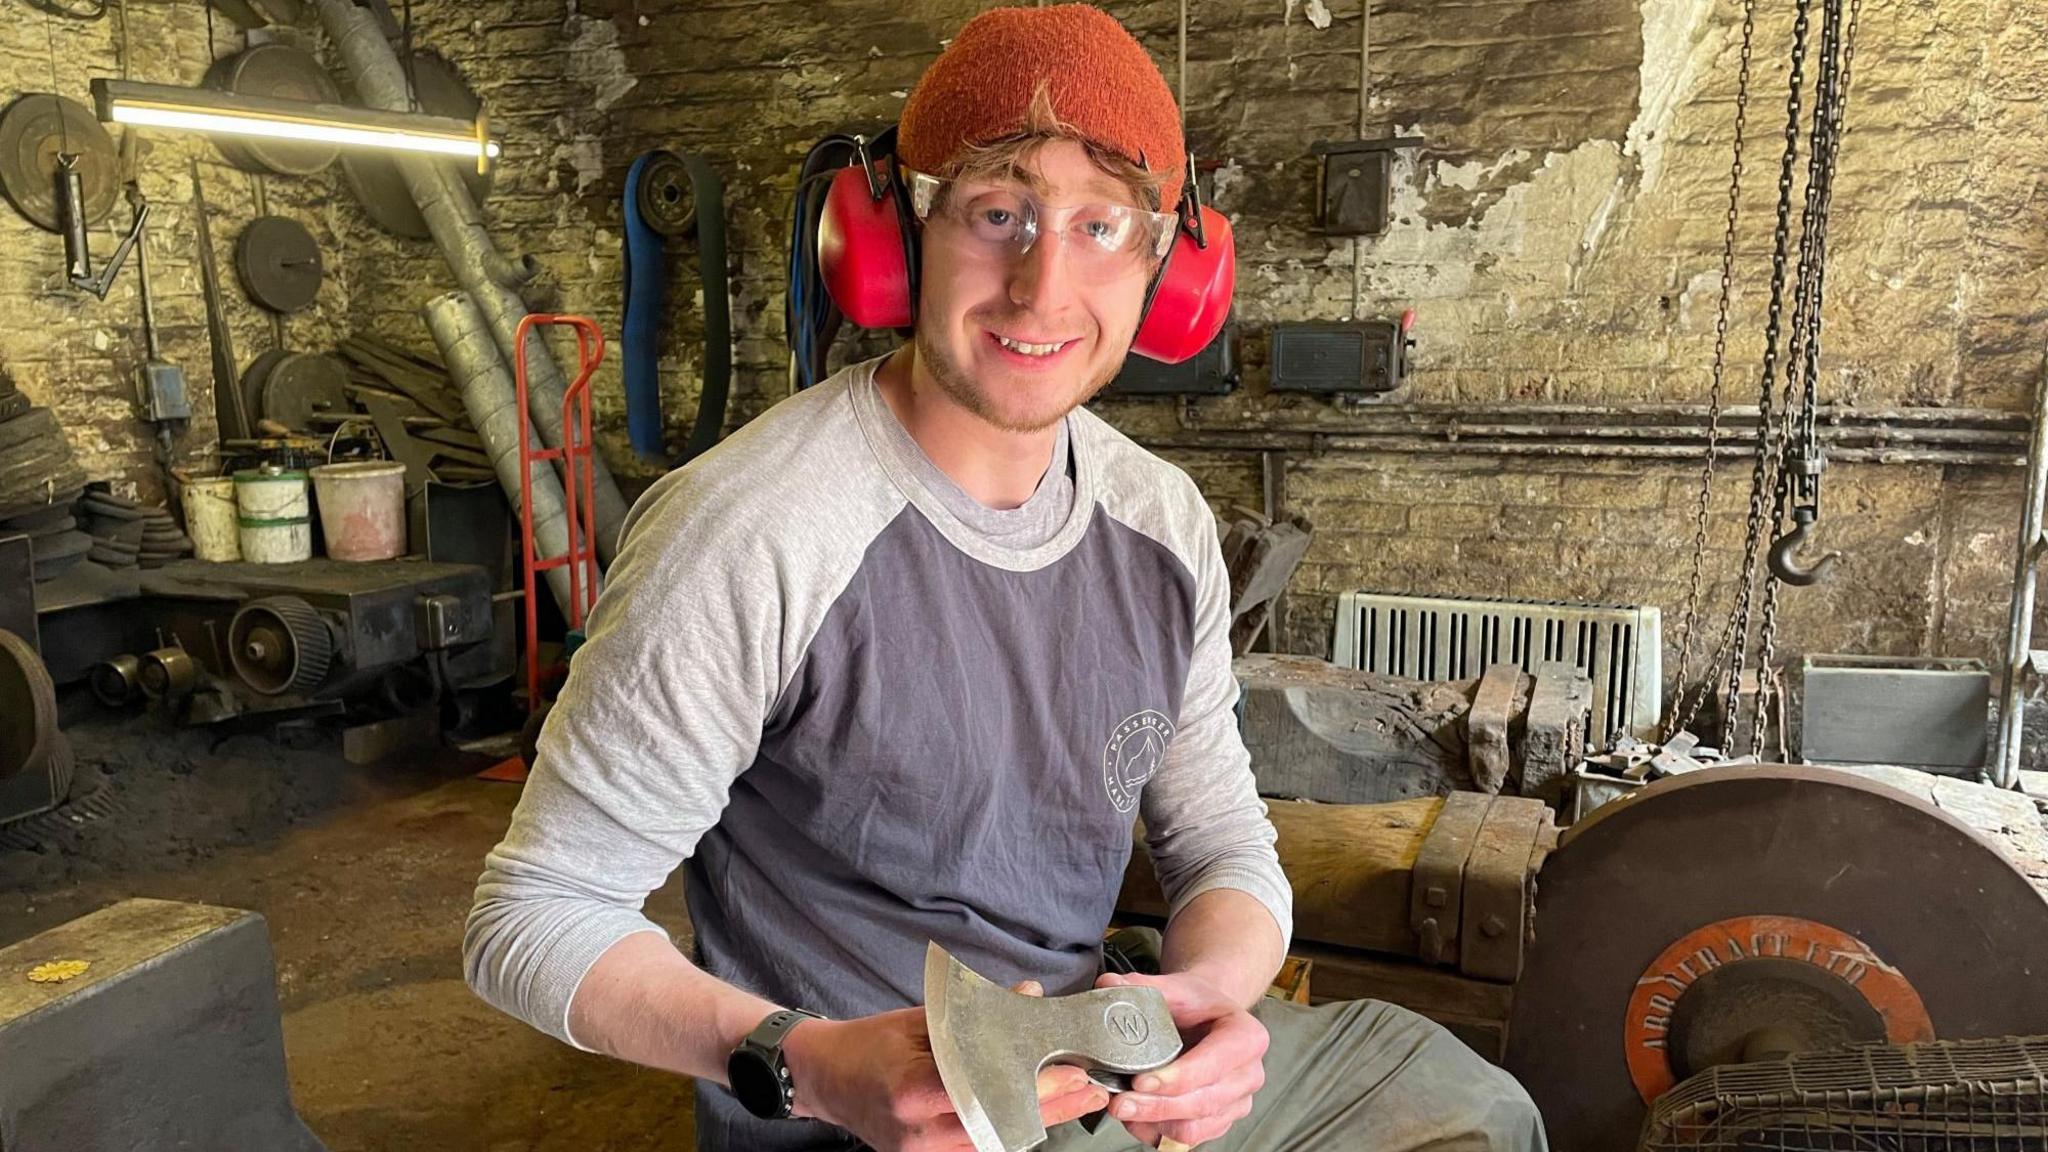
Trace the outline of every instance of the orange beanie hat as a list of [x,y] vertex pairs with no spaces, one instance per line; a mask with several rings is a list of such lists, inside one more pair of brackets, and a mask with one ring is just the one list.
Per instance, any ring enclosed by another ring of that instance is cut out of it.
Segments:
[[1176,100],[1148,53],[1115,18],[1092,5],[1073,3],[1040,8],[1014,7],[992,9],[972,19],[925,72],[905,104],[898,130],[897,154],[910,168],[939,174],[964,149],[1023,131],[1036,89],[1045,84],[1055,114],[1087,140],[1153,172],[1161,179],[1162,206],[1170,210],[1178,201],[1184,180],[1185,150]]

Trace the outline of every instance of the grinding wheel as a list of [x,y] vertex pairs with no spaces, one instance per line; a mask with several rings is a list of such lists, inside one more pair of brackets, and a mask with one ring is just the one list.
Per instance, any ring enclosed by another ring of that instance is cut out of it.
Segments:
[[271,349],[258,354],[243,371],[239,384],[244,398],[244,409],[252,426],[263,417],[263,390],[271,371],[292,353],[282,349]]
[[1997,848],[1953,816],[1892,788],[1841,771],[1772,765],[1718,768],[1667,779],[1600,809],[1573,827],[1538,876],[1535,939],[1514,992],[1506,1061],[1542,1110],[1555,1148],[1633,1148],[1650,1099],[1701,1068],[1862,1041],[1904,1042],[2048,1033],[2048,901]]
[[[390,233],[404,238],[429,239],[430,231],[393,159],[388,154],[369,150],[348,150],[341,159],[348,182],[373,222]],[[416,52],[412,58],[411,72],[415,97],[423,113],[472,121],[479,115],[483,105],[449,60],[429,52]],[[478,172],[474,162],[448,161],[480,206],[490,194],[493,174]]]
[[74,100],[46,93],[31,93],[16,98],[0,115],[0,189],[24,216],[47,231],[62,231],[56,194],[58,154],[67,149],[78,158],[76,166],[82,180],[86,224],[90,227],[106,219],[115,205],[121,181],[118,153],[112,141],[89,108]]
[[36,650],[15,633],[0,628],[0,713],[10,721],[0,727],[0,780],[42,761],[57,735],[57,712],[54,685]]
[[638,206],[641,215],[648,225],[663,236],[678,237],[688,235],[695,227],[695,194],[688,170],[681,158],[672,153],[658,152],[649,162],[637,186]]
[[[278,42],[259,44],[217,63],[208,73],[208,83],[231,93],[316,103],[339,104],[339,89],[316,58],[303,50]],[[329,167],[340,153],[338,144],[293,142],[257,137],[232,138],[217,137],[223,156],[242,169],[290,175],[313,175]]]
[[351,411],[347,396],[348,368],[335,357],[320,354],[288,353],[266,374],[262,388],[261,416],[297,431],[312,431],[315,416],[325,414],[347,415]]
[[245,290],[255,303],[275,313],[293,313],[312,305],[323,277],[323,268],[318,244],[306,227],[291,219],[275,215],[259,217],[249,223],[240,234],[235,245],[235,266]]

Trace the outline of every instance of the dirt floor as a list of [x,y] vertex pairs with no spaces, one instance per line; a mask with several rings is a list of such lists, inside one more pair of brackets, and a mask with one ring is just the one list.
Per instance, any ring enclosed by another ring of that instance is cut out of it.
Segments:
[[[110,812],[98,820],[44,827],[33,850],[0,844],[0,944],[12,942],[130,895],[190,900],[257,910],[267,918],[275,953],[291,1082],[300,1113],[333,1152],[691,1149],[691,1101],[688,1081],[573,1051],[488,1008],[466,989],[459,966],[462,925],[483,856],[499,837],[518,798],[518,786],[470,779],[489,759],[450,752],[371,770],[349,766],[322,740],[287,749],[255,735],[220,741],[132,721],[127,727],[96,723],[71,728],[82,762],[105,773]],[[683,925],[681,902],[672,890],[656,897],[649,909],[664,924]]]

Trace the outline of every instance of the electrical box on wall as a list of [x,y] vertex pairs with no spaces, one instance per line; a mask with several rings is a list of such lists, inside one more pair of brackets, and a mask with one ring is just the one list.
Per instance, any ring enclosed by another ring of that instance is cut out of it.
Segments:
[[1271,336],[1271,390],[1357,396],[1392,393],[1404,383],[1406,351],[1412,342],[1407,335],[1415,316],[1411,311],[1398,320],[1369,320],[1331,323],[1313,322],[1275,324]]
[[1193,358],[1178,364],[1167,364],[1134,353],[1127,357],[1122,368],[1107,390],[1108,394],[1126,396],[1169,395],[1224,395],[1233,391],[1240,379],[1236,349],[1237,325],[1233,319],[1226,322],[1214,340]]
[[1317,187],[1317,228],[1325,234],[1347,236],[1379,236],[1388,231],[1392,151],[1422,144],[1422,137],[1397,137],[1374,140],[1314,144],[1311,151],[1322,158]]

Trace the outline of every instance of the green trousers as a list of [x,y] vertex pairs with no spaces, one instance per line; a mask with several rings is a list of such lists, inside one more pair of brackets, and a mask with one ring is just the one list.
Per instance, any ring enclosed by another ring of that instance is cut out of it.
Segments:
[[[1311,1008],[1268,998],[1252,1009],[1270,1033],[1265,1085],[1255,1097],[1253,1111],[1222,1138],[1201,1145],[1201,1152],[1290,1152],[1313,1149],[1372,1152],[1546,1152],[1542,1121],[1529,1097],[1510,1075],[1486,1062],[1442,1027],[1412,1012],[1377,1001],[1340,1002]],[[1047,1152],[1122,1152],[1141,1147],[1116,1120],[1106,1118],[1092,1135],[1078,1121],[1053,1129]]]

